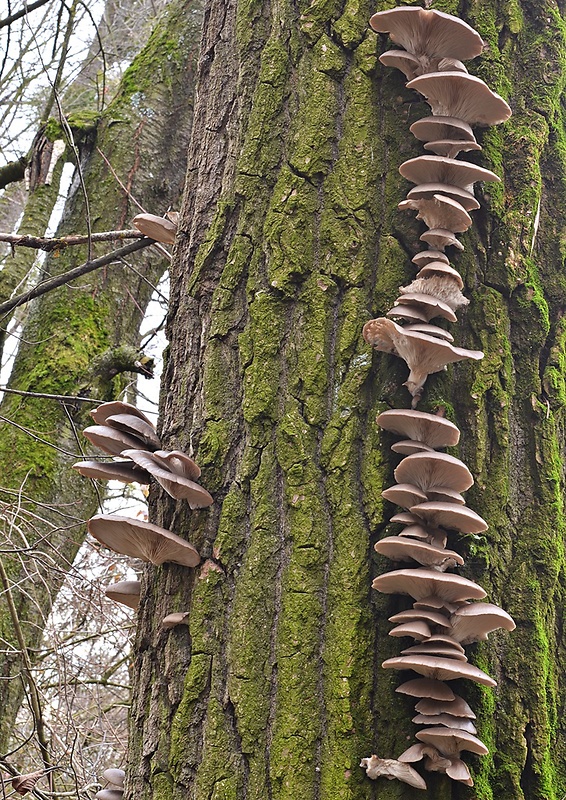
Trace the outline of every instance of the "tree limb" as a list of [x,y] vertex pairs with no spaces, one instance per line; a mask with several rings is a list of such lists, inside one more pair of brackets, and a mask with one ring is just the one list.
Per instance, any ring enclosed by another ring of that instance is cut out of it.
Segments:
[[35,2],[29,4],[25,3],[23,8],[16,12],[0,20],[0,28],[8,26],[30,12],[42,6],[47,4],[50,0],[35,0]]
[[21,246],[39,249],[49,252],[62,249],[68,246],[86,244],[90,241],[95,242],[100,242],[133,239],[142,239],[144,234],[136,230],[123,230],[119,231],[111,231],[95,233],[90,236],[86,235],[74,235],[58,238],[52,238],[36,237],[29,235],[24,235],[0,233],[0,242],[6,242],[14,246]]
[[18,182],[24,179],[26,162],[26,159],[18,159],[18,160],[10,162],[0,168],[0,189],[5,188],[9,183]]
[[136,251],[155,244],[154,240],[145,237],[121,248],[84,264],[55,277],[43,281],[28,291],[0,304],[0,314],[5,314],[37,297],[47,293],[73,280],[99,268],[108,265],[117,260]]

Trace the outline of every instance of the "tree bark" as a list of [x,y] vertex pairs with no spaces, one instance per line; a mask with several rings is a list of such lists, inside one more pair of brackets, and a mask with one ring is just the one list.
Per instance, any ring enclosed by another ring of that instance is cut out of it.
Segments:
[[[100,121],[96,145],[106,158],[102,158],[91,140],[90,154],[83,153],[82,169],[89,200],[89,211],[76,185],[58,235],[85,233],[85,216],[89,212],[93,232],[119,228],[138,211],[133,198],[159,214],[178,202],[183,184],[192,115],[194,61],[200,26],[200,3],[196,0],[190,4],[173,1],[146,46],[125,74],[121,90]],[[69,468],[80,449],[90,450],[79,431],[89,422],[87,405],[8,394],[0,410],[3,420],[0,453],[3,513],[2,556],[31,658],[41,643],[42,627],[61,583],[85,534],[83,521],[97,509],[98,497],[91,482],[83,480]],[[33,305],[10,381],[11,389],[56,395],[92,396],[93,401],[114,398],[126,387],[125,369],[130,376],[139,344],[139,328],[152,291],[150,284],[158,281],[168,263],[147,250],[130,258],[137,272],[121,265],[108,267],[47,295]],[[7,752],[22,694],[20,646],[2,596],[0,600],[0,634],[3,643],[0,664],[0,752]],[[47,261],[46,272],[54,277],[88,260],[85,246],[68,249]],[[93,247],[95,257],[112,248],[112,243]],[[18,525],[27,539],[27,548],[22,556]],[[23,427],[51,443],[49,447],[25,433]],[[181,27],[178,21],[183,13],[191,13],[190,23]],[[25,577],[35,569],[33,582]],[[134,354],[124,365],[126,352]],[[115,355],[115,369],[109,368]]]
[[[203,561],[193,573],[174,565],[147,569],[138,626],[127,797],[196,800],[343,800],[417,798],[423,793],[395,782],[369,781],[358,765],[362,756],[396,757],[413,741],[412,704],[394,692],[401,676],[379,668],[382,661],[400,651],[386,618],[407,605],[401,597],[377,596],[370,591],[371,574],[391,567],[372,555],[375,540],[387,534],[393,509],[379,494],[394,482],[390,439],[373,424],[377,411],[410,405],[404,364],[392,356],[372,355],[360,336],[363,323],[391,308],[399,286],[412,280],[421,224],[395,210],[409,188],[396,170],[401,162],[424,151],[407,129],[430,111],[422,98],[405,88],[403,75],[382,69],[376,57],[390,46],[366,27],[375,5],[357,0],[287,3],[208,0],[199,67],[199,85],[179,243],[172,271],[169,354],[162,396],[163,439],[196,455],[215,503],[208,511],[192,511],[160,494],[153,497],[153,518],[198,545]],[[482,205],[454,263],[464,276],[470,305],[455,328],[457,344],[486,352],[480,365],[459,364],[428,380],[420,409],[443,409],[462,429],[461,445],[451,451],[467,463],[476,479],[466,502],[491,525],[485,536],[452,536],[451,543],[467,560],[460,573],[479,582],[517,621],[517,629],[470,648],[470,660],[499,680],[496,690],[457,686],[477,712],[479,736],[491,749],[488,758],[468,757],[476,785],[472,789],[427,772],[430,795],[440,800],[561,800],[566,791],[562,724],[564,652],[561,603],[564,594],[563,421],[566,396],[564,373],[564,130],[559,101],[566,72],[562,12],[546,1],[536,5],[471,2],[462,16],[488,41],[488,50],[469,69],[507,98],[515,113],[510,123],[478,134],[484,149],[477,161],[502,175],[502,184],[476,189]],[[159,621],[169,612],[190,610],[189,625],[163,631]],[[455,3],[441,8],[458,15]]]

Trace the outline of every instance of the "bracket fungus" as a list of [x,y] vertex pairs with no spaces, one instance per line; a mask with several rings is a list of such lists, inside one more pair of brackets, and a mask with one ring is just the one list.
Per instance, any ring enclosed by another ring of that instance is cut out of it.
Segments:
[[100,514],[88,520],[88,530],[99,542],[115,552],[130,556],[157,565],[170,562],[194,568],[200,561],[200,556],[196,548],[175,534],[154,524],[131,518],[115,515],[108,515]]
[[412,768],[408,764],[392,759],[382,759],[373,754],[370,758],[363,758],[359,765],[365,769],[369,778],[385,777],[390,780],[397,779],[419,789],[427,789],[424,779]]
[[194,461],[180,451],[165,451],[159,450],[152,453],[142,450],[125,450],[123,455],[129,458],[140,467],[149,472],[173,499],[186,499],[192,509],[204,508],[213,504],[213,497],[202,487],[193,480],[201,475],[200,470]]
[[133,218],[132,223],[142,234],[161,243],[170,244],[174,243],[177,229],[177,225],[171,220],[153,214],[143,213]]
[[139,607],[141,588],[141,581],[118,581],[106,587],[105,594],[108,598],[127,606],[135,610]]

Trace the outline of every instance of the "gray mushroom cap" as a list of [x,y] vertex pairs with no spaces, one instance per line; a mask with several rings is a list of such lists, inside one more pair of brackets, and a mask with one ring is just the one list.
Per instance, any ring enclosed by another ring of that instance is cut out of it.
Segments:
[[125,779],[125,771],[121,769],[117,768],[107,768],[103,773],[103,777],[110,783],[114,785],[119,787],[123,787]]
[[465,731],[471,734],[477,734],[477,730],[474,724],[469,719],[456,717],[446,713],[439,713],[431,715],[418,714],[412,718],[412,722],[418,725],[429,725],[450,727]]
[[143,485],[149,484],[150,480],[150,475],[144,470],[139,468],[130,461],[99,462],[93,460],[77,462],[71,466],[85,477],[104,480],[115,480],[127,483],[137,482]]
[[380,540],[374,545],[374,549],[379,553],[395,561],[416,561],[422,565],[443,571],[464,563],[464,559],[455,551],[443,549],[419,540],[408,537],[392,536]]
[[411,505],[423,503],[427,501],[427,495],[416,486],[408,484],[397,484],[390,487],[382,492],[382,496],[387,500],[400,506],[408,509]]
[[151,420],[141,411],[134,405],[121,401],[111,401],[100,405],[95,409],[91,410],[90,413],[97,425],[104,425],[109,416],[120,414],[128,414],[135,415],[152,426]]
[[159,242],[167,244],[174,244],[177,227],[172,221],[153,214],[143,213],[138,215],[132,220],[132,224],[142,233],[146,236]]
[[95,795],[96,800],[122,800],[124,794],[123,790],[119,789],[103,789],[98,791]]
[[409,130],[419,141],[428,142],[445,139],[476,142],[475,136],[471,127],[467,122],[452,116],[433,115],[419,119],[410,126]]
[[503,98],[492,90],[478,77],[459,71],[444,71],[435,73],[431,72],[417,77],[408,83],[407,87],[415,90],[424,95],[434,115],[455,117],[468,123],[489,126],[506,121],[511,115],[511,109]]
[[399,7],[375,13],[370,20],[370,25],[373,30],[380,33],[388,33],[391,40],[417,56],[449,58],[467,60],[480,55],[483,49],[483,41],[478,33],[461,19],[434,9],[425,9],[418,7]]
[[432,324],[424,323],[419,322],[404,326],[406,330],[408,330],[436,337],[452,343],[454,342],[454,337],[446,330]]
[[[446,183],[431,181],[433,182],[420,183],[408,192],[407,199],[416,199],[433,197],[436,193],[450,198],[457,201],[467,212],[480,208],[480,204],[476,199],[472,191],[458,186]],[[428,260],[443,260],[440,256],[444,257],[449,264],[448,258],[443,251],[431,249],[428,252],[434,257]],[[415,260],[416,256],[413,260],[414,263],[420,263]],[[464,162],[454,162],[457,163],[466,163]]]
[[404,306],[408,304],[412,308],[417,308],[425,317],[427,322],[436,317],[440,317],[454,323],[458,319],[448,304],[438,298],[431,295],[420,292],[404,292],[396,299],[394,309],[400,305]]
[[449,246],[452,246],[461,251],[463,251],[464,247],[452,231],[441,228],[433,228],[423,233],[418,239],[427,243],[432,247],[439,249],[444,249]]
[[412,608],[398,613],[388,618],[389,621],[399,623],[414,620],[423,620],[430,624],[446,629],[450,629],[450,623],[448,619],[444,614],[430,610]]
[[454,446],[458,444],[460,436],[460,432],[457,426],[446,418],[438,415],[411,409],[391,409],[379,414],[376,419],[377,425],[386,430],[424,443],[435,449],[442,447]]
[[393,49],[384,52],[379,56],[379,60],[384,66],[400,70],[406,77],[408,81],[421,74],[421,65],[418,58],[409,52],[404,50]]
[[[437,260],[449,264],[449,260],[445,253],[440,251],[426,250],[418,253],[412,258],[412,262],[417,265],[417,267],[421,268],[430,263]],[[434,195],[434,190],[430,193]]]
[[456,503],[433,501],[410,507],[410,511],[423,519],[430,525],[459,531],[463,533],[478,533],[486,531],[488,527],[487,523],[475,512],[466,506]]
[[[392,451],[400,454],[407,455],[418,452],[430,451],[434,449],[421,442],[414,440],[406,439],[395,443],[391,447]],[[433,327],[432,325],[427,327]]]
[[188,625],[189,612],[174,612],[163,618],[161,625],[164,629],[171,629],[179,625]]
[[491,687],[496,686],[496,682],[489,676],[481,670],[468,662],[461,662],[454,659],[427,655],[408,655],[388,659],[381,664],[384,669],[411,670],[430,678],[442,681],[464,678],[483,685]]
[[153,425],[140,418],[139,416],[131,414],[116,414],[107,416],[105,423],[111,427],[136,437],[143,441],[149,450],[157,450],[161,448],[161,443]]
[[467,662],[468,660],[465,654],[458,651],[445,645],[430,643],[427,641],[423,641],[417,645],[406,648],[401,651],[401,655],[415,655],[419,654],[443,657],[454,659],[460,662]]
[[423,698],[415,705],[415,710],[422,714],[427,714],[446,713],[455,716],[463,717],[472,719],[476,719],[476,716],[466,701],[461,697],[456,695],[453,700],[432,700],[429,698]]
[[435,275],[444,276],[451,278],[457,283],[459,289],[462,289],[464,284],[461,276],[459,272],[444,262],[438,261],[433,261],[424,265],[417,274],[417,278],[428,278]]
[[372,588],[387,594],[408,594],[416,600],[433,595],[450,602],[472,599],[483,599],[487,593],[477,584],[459,575],[421,568],[409,569],[396,570],[379,575],[373,580]]
[[511,616],[501,608],[491,603],[472,603],[463,605],[454,611],[450,618],[452,628],[451,635],[462,644],[469,644],[476,641],[487,640],[489,633],[500,628],[510,631],[514,630],[516,626]]
[[400,210],[417,210],[417,219],[423,221],[428,228],[444,228],[454,233],[466,231],[472,224],[472,219],[463,206],[455,200],[447,196],[436,193],[432,197],[408,198],[397,205]]
[[119,581],[111,584],[105,588],[105,594],[108,598],[127,606],[135,610],[139,607],[141,588],[141,581]]
[[453,700],[456,696],[450,686],[442,681],[435,679],[422,677],[407,681],[397,687],[395,692],[415,697],[446,701],[447,702]]
[[124,450],[131,449],[142,449],[146,446],[141,439],[106,425],[88,426],[83,431],[84,436],[95,446],[112,455],[121,455]]
[[445,453],[434,452],[418,453],[405,457],[394,471],[396,480],[400,483],[409,483],[416,486],[426,493],[431,488],[437,486],[445,486],[458,492],[464,491],[470,488],[474,482],[473,478],[467,467],[460,459]]
[[397,304],[385,314],[389,318],[394,318],[403,320],[411,323],[418,322],[427,322],[428,318],[427,314],[425,311],[414,305],[405,305]]
[[117,515],[97,515],[88,521],[88,530],[99,542],[113,551],[159,565],[170,561],[184,566],[195,567],[200,561],[200,556],[197,550],[190,544],[175,534],[156,525],[136,519],[124,517]]
[[[500,178],[494,172],[464,161],[460,161],[441,156],[429,155],[423,155],[403,162],[399,168],[400,174],[408,180],[418,186],[434,183],[452,185],[471,193],[474,183],[479,181],[486,182],[500,182]],[[441,191],[437,194],[446,194]]]
[[437,155],[446,156],[450,158],[456,158],[460,152],[481,151],[482,147],[478,143],[459,139],[440,139],[440,140],[428,142],[424,144],[424,148],[427,152],[431,152]]
[[[213,502],[213,498],[206,490],[186,475],[189,468],[188,461],[200,472],[196,464],[185,454],[175,451],[168,453],[164,451],[157,451],[153,454],[143,450],[127,450],[122,453],[150,473],[167,492],[175,499],[186,499],[192,509],[209,507]],[[183,455],[185,462],[178,457]]]
[[416,788],[426,790],[427,786],[423,778],[408,764],[400,762],[394,759],[382,759],[373,754],[370,758],[361,758],[360,766],[366,769],[366,774],[368,778],[373,779],[380,777],[384,777],[390,780],[397,779],[410,785]]
[[478,739],[473,735],[459,729],[448,728],[440,726],[417,732],[416,738],[425,743],[431,744],[435,747],[444,755],[451,757],[458,757],[463,750],[467,750],[480,755],[485,755],[489,752],[487,747]]
[[389,631],[389,635],[393,637],[410,637],[418,641],[429,638],[431,634],[430,626],[423,620],[414,620],[401,623]]

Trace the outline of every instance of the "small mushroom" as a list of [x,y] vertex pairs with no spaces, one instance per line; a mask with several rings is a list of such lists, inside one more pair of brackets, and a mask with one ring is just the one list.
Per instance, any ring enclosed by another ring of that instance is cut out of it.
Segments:
[[432,644],[423,641],[423,642],[417,645],[406,648],[401,651],[401,655],[419,655],[419,654],[435,656],[454,659],[461,662],[467,662],[468,660],[465,654],[458,651],[448,646],[444,646]]
[[201,486],[194,481],[194,477],[200,476],[200,470],[194,461],[180,451],[157,451],[150,453],[144,450],[126,450],[122,453],[152,475],[158,482],[174,499],[186,499],[192,509],[209,507],[213,502],[212,496]]
[[406,77],[408,81],[421,74],[421,65],[418,58],[405,50],[395,50],[387,50],[379,56],[379,60],[384,66],[399,69]]
[[117,768],[107,768],[103,773],[103,777],[111,784],[117,787],[123,788],[125,779],[125,774],[124,770]]
[[510,631],[514,630],[516,626],[511,616],[501,608],[491,603],[471,603],[462,606],[455,610],[450,619],[452,627],[451,635],[462,644],[469,644],[473,642],[487,640],[489,633],[500,628]]
[[472,219],[463,206],[455,200],[441,194],[433,194],[432,197],[426,197],[406,199],[398,204],[399,210],[417,210],[417,220],[422,220],[428,228],[444,228],[454,232],[465,232],[472,224]]
[[453,343],[455,338],[447,331],[442,328],[431,324],[419,322],[404,326],[404,329],[436,337],[448,342]]
[[[412,258],[412,262],[417,265],[417,267],[421,268],[430,263],[437,260],[444,263],[449,264],[449,259],[443,252],[437,251],[427,250],[418,253]],[[432,194],[434,194],[433,190]]]
[[117,414],[109,415],[106,419],[105,424],[111,427],[136,437],[143,441],[146,447],[151,450],[158,450],[162,447],[160,440],[156,433],[155,428],[152,424],[147,422],[136,415],[130,414]]
[[461,697],[456,695],[453,700],[435,700],[433,701],[429,698],[423,698],[415,705],[415,710],[422,714],[429,714],[446,713],[454,716],[463,717],[476,720],[476,716],[466,701]]
[[137,581],[119,581],[109,585],[105,589],[105,595],[110,599],[123,604],[135,610],[139,607],[141,588],[141,582]]
[[393,308],[388,311],[386,315],[389,318],[393,318],[398,319],[412,323],[419,322],[426,322],[428,318],[426,312],[413,305],[404,305],[396,304]]
[[455,236],[453,232],[446,229],[438,228],[434,228],[423,233],[419,238],[420,241],[424,241],[431,247],[443,250],[447,247],[452,246],[461,251],[463,251],[464,247]]
[[475,726],[470,720],[453,716],[449,714],[441,713],[431,715],[418,714],[412,718],[412,722],[418,725],[430,725],[437,726],[441,725],[447,727],[463,730],[471,734],[477,734],[477,730]]
[[373,754],[370,758],[363,758],[359,765],[365,769],[367,776],[371,779],[375,779],[379,777],[385,777],[389,780],[398,779],[416,788],[426,790],[427,787],[425,782],[419,774],[412,768],[408,764],[404,764],[394,759],[382,759]]
[[131,556],[156,565],[160,565],[166,562],[171,562],[190,567],[196,566],[200,561],[200,556],[197,550],[190,544],[175,534],[156,525],[136,519],[124,517],[117,515],[98,515],[88,520],[88,530],[99,542],[115,552]]
[[456,696],[453,691],[447,684],[442,681],[435,679],[421,677],[407,681],[395,688],[395,692],[415,697],[437,700],[441,700],[447,702],[454,700]]
[[427,322],[436,317],[441,317],[451,322],[456,322],[457,318],[448,304],[437,298],[428,294],[413,292],[404,292],[396,299],[394,307],[395,309],[400,305],[404,306],[409,305],[411,309],[415,308],[424,315]]
[[122,800],[124,794],[123,790],[119,789],[111,789],[107,788],[98,791],[95,795],[96,800]]
[[476,142],[454,139],[443,139],[429,142],[424,144],[424,149],[429,152],[451,158],[456,158],[460,152],[481,151],[482,147]]
[[393,628],[389,633],[389,636],[396,637],[410,637],[418,641],[429,638],[431,634],[430,626],[423,620],[414,620],[402,623]]
[[443,302],[453,311],[469,304],[469,300],[461,293],[459,282],[455,280],[448,274],[434,274],[429,277],[418,277],[405,287],[400,287],[400,291],[402,295],[411,294],[425,294]]
[[[394,443],[391,447],[391,451],[404,455],[409,455],[416,452],[432,451],[434,449],[421,442],[414,440],[407,439]],[[432,325],[427,327],[433,327]]]
[[428,279],[434,276],[447,277],[452,278],[456,283],[459,289],[462,289],[464,284],[461,276],[459,272],[447,264],[441,261],[431,261],[422,266],[417,275],[417,280],[421,278],[426,278]]
[[[448,618],[443,614],[429,610],[412,608],[398,613],[388,618],[389,621],[399,623],[414,620],[424,620],[433,625],[448,629],[451,627]],[[423,711],[422,713],[427,713]]]
[[436,570],[444,571],[457,565],[463,565],[464,559],[455,551],[443,549],[422,541],[408,537],[392,536],[380,540],[374,545],[374,549],[381,554],[395,561],[416,561],[420,564]]
[[174,244],[177,225],[170,220],[153,214],[143,213],[138,215],[132,220],[132,224],[142,233],[146,236],[159,242],[167,244]]
[[423,492],[416,486],[409,484],[396,484],[383,491],[382,496],[388,501],[407,509],[412,505],[420,504],[428,499],[427,494]]
[[71,466],[82,475],[86,477],[104,480],[115,480],[127,483],[136,482],[143,485],[149,484],[150,480],[150,475],[146,471],[135,466],[130,460],[126,461],[117,461],[107,462],[87,461],[77,462]]
[[179,625],[188,624],[189,612],[175,612],[170,614],[163,618],[161,625],[163,629],[170,629]]

